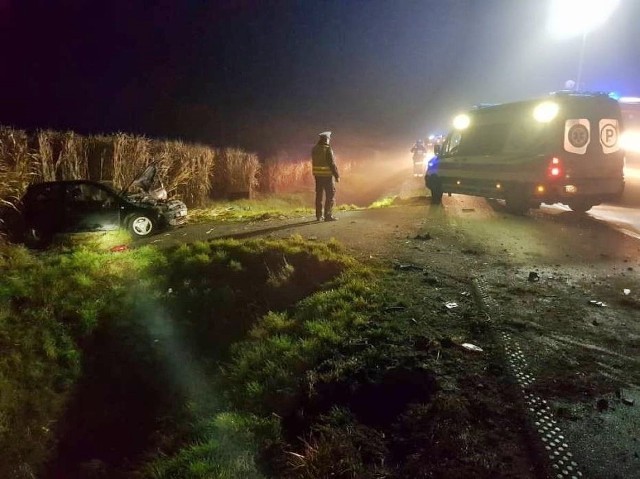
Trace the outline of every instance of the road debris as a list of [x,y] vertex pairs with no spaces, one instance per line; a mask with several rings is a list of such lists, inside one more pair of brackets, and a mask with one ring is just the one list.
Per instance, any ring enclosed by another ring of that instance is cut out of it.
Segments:
[[594,300],[590,300],[589,303],[589,305],[597,307],[607,307],[606,303],[605,303],[601,301]]
[[622,403],[629,406],[633,406],[635,403],[634,399],[625,397],[621,399]]
[[111,252],[123,252],[129,249],[128,245],[124,244],[120,245],[118,245],[111,248],[110,249]]
[[445,302],[445,307],[450,310],[453,309],[457,308],[459,306],[458,303],[454,302],[447,302],[446,304]]
[[602,412],[608,409],[609,407],[609,403],[606,399],[602,398],[598,400],[596,404],[597,410],[600,412]]
[[207,235],[213,232],[214,230],[214,228],[210,228],[212,229],[207,230],[205,234],[207,234]]
[[424,276],[423,281],[428,284],[434,286],[439,284],[440,282],[438,278],[434,276],[431,276],[429,272],[424,270],[423,274]]
[[394,268],[403,271],[422,271],[425,269],[424,268],[414,264],[403,264],[397,263]]
[[631,292],[631,290],[626,288],[624,289],[623,290],[623,294],[625,295],[629,295]]
[[478,346],[475,345],[470,343],[462,343],[461,346],[462,347],[467,350],[474,352],[483,352],[483,349]]
[[387,307],[382,310],[386,313],[391,312],[398,312],[405,311],[407,308],[404,306],[389,306],[391,307]]
[[462,208],[462,212],[465,213],[474,212],[475,210],[475,208]]
[[414,238],[414,239],[418,240],[422,240],[424,241],[433,239],[429,232],[424,234],[417,234]]
[[528,281],[531,282],[538,282],[540,278],[538,273],[534,271],[531,271],[528,276]]

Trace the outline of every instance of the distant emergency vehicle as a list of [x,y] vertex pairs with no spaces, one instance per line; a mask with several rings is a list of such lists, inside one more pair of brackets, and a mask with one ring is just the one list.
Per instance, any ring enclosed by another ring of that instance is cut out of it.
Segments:
[[505,199],[508,210],[521,214],[542,204],[565,203],[575,211],[583,212],[602,202],[619,199],[624,189],[624,154],[619,142],[622,125],[621,112],[618,102],[603,94],[560,92],[540,99],[479,107],[454,119],[454,130],[450,132],[441,148],[436,147],[437,156],[429,161],[425,178],[426,185],[431,190],[433,203],[439,203],[443,193],[458,193],[483,197]]

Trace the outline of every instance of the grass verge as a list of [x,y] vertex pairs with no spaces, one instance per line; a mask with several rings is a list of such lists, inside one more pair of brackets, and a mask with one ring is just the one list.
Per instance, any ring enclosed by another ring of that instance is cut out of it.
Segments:
[[[229,201],[217,201],[211,203],[206,207],[189,210],[189,222],[194,224],[205,223],[213,221],[223,221],[232,222],[295,218],[315,215],[313,192],[306,193],[273,195],[266,195],[252,199]],[[357,210],[361,208],[354,205],[343,204],[335,206],[337,211]]]
[[[284,240],[218,241],[185,245],[164,252],[149,248],[115,254],[83,250],[35,256],[21,248],[2,249],[0,295],[8,307],[0,311],[0,344],[8,353],[0,364],[1,397],[0,406],[3,477],[74,475],[115,477],[184,478],[277,478],[534,477],[520,443],[524,427],[509,383],[490,334],[476,318],[474,306],[456,278],[422,277],[421,273],[364,266],[346,254],[336,242],[307,242],[298,236]],[[460,346],[464,342],[482,343],[486,354],[470,353]],[[454,311],[443,307],[443,300],[456,298],[460,304]]]

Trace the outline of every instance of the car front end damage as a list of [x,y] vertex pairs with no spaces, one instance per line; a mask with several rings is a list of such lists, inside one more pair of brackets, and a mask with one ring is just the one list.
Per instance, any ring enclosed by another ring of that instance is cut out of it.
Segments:
[[187,207],[184,202],[176,199],[166,201],[162,206],[161,213],[163,220],[167,225],[174,227],[186,224],[187,218]]

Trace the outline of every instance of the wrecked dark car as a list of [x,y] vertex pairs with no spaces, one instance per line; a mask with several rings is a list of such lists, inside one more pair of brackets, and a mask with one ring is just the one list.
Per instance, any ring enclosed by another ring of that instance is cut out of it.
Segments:
[[23,225],[23,237],[26,244],[33,247],[46,247],[56,234],[67,233],[110,231],[120,229],[126,229],[135,237],[146,237],[161,229],[184,224],[187,218],[187,207],[182,201],[174,199],[168,200],[166,191],[162,185],[156,189],[152,189],[158,168],[152,164],[124,190],[118,191],[106,184],[87,180],[75,180],[46,182],[30,185],[21,201],[21,206]]

